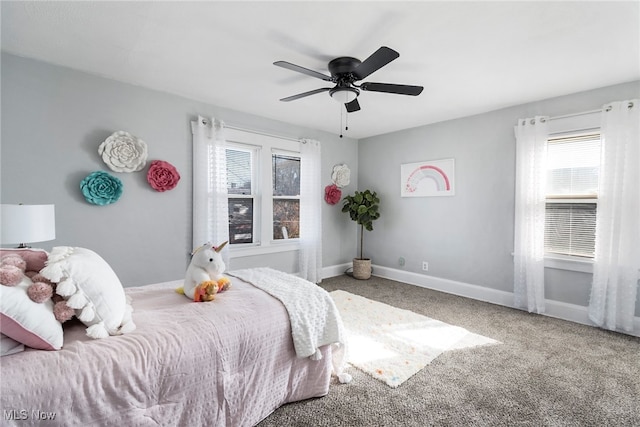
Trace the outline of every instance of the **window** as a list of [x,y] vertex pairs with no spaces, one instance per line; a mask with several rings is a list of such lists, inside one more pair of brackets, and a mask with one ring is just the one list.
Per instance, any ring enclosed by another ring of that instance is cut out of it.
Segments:
[[242,243],[252,243],[254,235],[254,186],[252,185],[255,180],[253,175],[255,150],[251,149],[244,149],[237,147],[227,147],[226,151],[227,173],[227,185],[229,220],[229,240],[230,244]]
[[588,258],[594,257],[598,182],[601,146],[599,133],[588,133],[559,136],[548,139],[547,146],[547,185],[545,229],[545,253]]
[[273,211],[273,239],[280,240],[278,239],[299,238],[299,215],[300,193],[300,156],[272,153],[272,179]]
[[227,184],[227,193],[229,213],[229,243],[236,248],[271,248],[276,250],[286,242],[295,242],[299,235],[300,187],[300,169],[299,142],[275,137],[236,130],[227,130],[226,136]]

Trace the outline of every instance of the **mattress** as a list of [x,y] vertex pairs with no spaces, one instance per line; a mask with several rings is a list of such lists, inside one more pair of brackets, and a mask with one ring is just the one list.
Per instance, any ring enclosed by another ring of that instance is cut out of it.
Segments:
[[84,325],[75,320],[64,324],[64,346],[60,351],[29,350],[2,358],[0,366],[2,425],[36,425],[47,419],[47,425],[190,426],[253,426],[285,403],[328,394],[332,366],[330,345],[321,347],[323,357],[319,360],[297,357],[294,348],[288,314],[283,304],[263,291],[238,278],[232,278],[232,288],[217,295],[215,301],[195,304],[173,291],[181,281],[126,288],[126,293],[132,298],[133,316],[137,329],[128,334],[95,340],[86,337]]

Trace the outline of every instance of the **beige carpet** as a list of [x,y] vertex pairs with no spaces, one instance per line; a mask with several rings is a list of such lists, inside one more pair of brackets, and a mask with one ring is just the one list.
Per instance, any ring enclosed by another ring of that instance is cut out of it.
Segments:
[[496,339],[503,344],[483,346],[469,350],[445,352],[397,388],[392,388],[357,369],[348,369],[354,380],[348,384],[332,383],[328,396],[285,405],[260,423],[258,427],[305,426],[384,426],[413,427],[436,426],[640,426],[640,339],[629,336],[426,289],[376,277],[363,282],[344,275],[324,280],[321,285],[326,291],[342,290],[464,328],[471,332]]
[[469,348],[499,342],[470,332],[463,328],[455,326],[406,310],[401,309],[340,290],[336,290],[330,293],[341,315],[348,338],[348,360],[349,364],[360,369],[393,388],[399,386],[445,351]]

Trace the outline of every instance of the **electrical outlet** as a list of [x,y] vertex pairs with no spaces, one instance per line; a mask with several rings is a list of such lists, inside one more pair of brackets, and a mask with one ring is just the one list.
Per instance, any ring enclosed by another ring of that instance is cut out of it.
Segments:
[[400,266],[404,266],[405,264],[405,259],[402,257],[400,257],[398,261],[399,265]]
[[429,265],[428,267],[428,263],[427,261],[423,261],[422,266],[422,270],[424,271],[428,271]]

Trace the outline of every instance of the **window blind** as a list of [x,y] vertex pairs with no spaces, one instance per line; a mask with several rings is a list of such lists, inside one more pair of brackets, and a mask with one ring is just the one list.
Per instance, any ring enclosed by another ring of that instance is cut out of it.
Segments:
[[546,207],[545,228],[545,252],[584,257],[594,257],[596,216],[597,205],[594,203],[547,203]]
[[547,198],[572,198],[597,197],[598,175],[599,171],[601,143],[599,134],[584,135],[549,139],[547,147]]
[[227,170],[227,186],[228,194],[237,194],[248,195],[252,193],[252,181],[251,158],[251,152],[232,149],[226,148]]
[[592,258],[594,255],[598,184],[601,144],[599,133],[555,137],[548,140],[547,149],[547,197],[545,227],[545,251],[551,253]]

